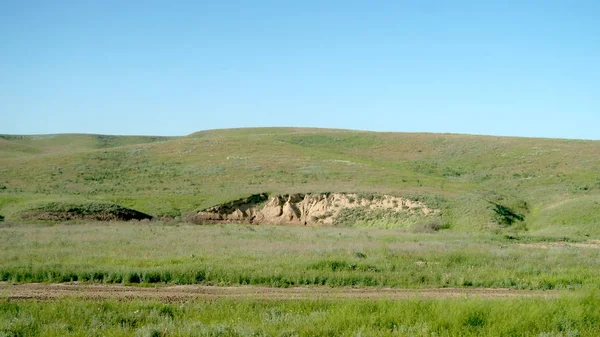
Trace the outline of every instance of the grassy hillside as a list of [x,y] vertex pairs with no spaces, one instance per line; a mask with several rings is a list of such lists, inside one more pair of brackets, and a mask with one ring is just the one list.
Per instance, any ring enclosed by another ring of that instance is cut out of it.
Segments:
[[536,231],[558,235],[581,235],[600,236],[600,141],[592,141],[437,134],[383,133],[340,130],[279,128],[259,128],[203,131],[179,138],[84,135],[0,136],[0,213],[9,221],[19,221],[18,213],[37,203],[59,201],[108,201],[156,216],[175,216],[254,193],[338,192],[369,192],[386,193],[418,199],[443,209],[445,219],[453,230],[495,230],[505,228]]
[[158,136],[120,136],[104,135],[82,134],[60,134],[54,135],[0,135],[0,158],[31,156],[48,154],[67,153],[90,150],[118,147],[127,145],[166,141],[173,138]]

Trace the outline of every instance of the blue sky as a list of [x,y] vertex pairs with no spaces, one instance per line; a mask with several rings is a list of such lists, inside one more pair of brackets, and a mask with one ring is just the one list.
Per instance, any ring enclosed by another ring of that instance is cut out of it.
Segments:
[[250,0],[226,1],[0,1],[0,133],[82,133],[183,135],[206,129],[259,126],[302,126],[412,132],[441,132],[543,137],[600,139],[600,1],[273,1]]

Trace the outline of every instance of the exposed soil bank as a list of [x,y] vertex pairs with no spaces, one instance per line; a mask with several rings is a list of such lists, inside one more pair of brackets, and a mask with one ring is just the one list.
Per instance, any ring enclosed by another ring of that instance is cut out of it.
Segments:
[[256,299],[333,299],[352,298],[397,300],[413,298],[452,298],[469,296],[484,298],[529,297],[557,297],[564,293],[560,291],[537,291],[502,289],[476,288],[395,289],[389,288],[337,288],[315,287],[277,288],[247,286],[241,287],[225,287],[188,285],[182,286],[169,286],[150,288],[110,285],[51,284],[43,284],[35,283],[14,285],[6,283],[0,283],[0,299],[5,298],[9,300],[51,300],[67,297],[85,299],[153,299],[167,301],[175,301],[193,299],[239,298]]
[[301,194],[279,195],[270,198],[265,194],[261,194],[219,205],[201,211],[192,219],[197,223],[240,223],[263,224],[292,225],[332,225],[343,210],[360,208],[370,212],[379,210],[408,215],[427,215],[439,213],[439,210],[429,208],[424,203],[394,196],[384,195],[363,195],[351,193],[332,193],[330,194]]

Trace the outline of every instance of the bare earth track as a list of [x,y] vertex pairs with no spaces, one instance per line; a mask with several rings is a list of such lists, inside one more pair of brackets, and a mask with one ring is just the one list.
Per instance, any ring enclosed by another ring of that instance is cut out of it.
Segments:
[[0,299],[17,300],[50,300],[62,298],[97,299],[116,299],[120,300],[141,299],[152,299],[164,301],[177,301],[191,299],[208,300],[222,298],[281,300],[294,299],[381,299],[398,300],[414,298],[447,298],[468,297],[491,298],[524,297],[556,297],[564,292],[554,291],[536,291],[489,288],[478,288],[466,289],[454,288],[408,289],[374,288],[368,289],[312,287],[278,288],[245,286],[237,287],[198,286],[194,285],[154,287],[150,288],[116,285],[48,284],[34,283],[13,285],[9,283],[0,283]]

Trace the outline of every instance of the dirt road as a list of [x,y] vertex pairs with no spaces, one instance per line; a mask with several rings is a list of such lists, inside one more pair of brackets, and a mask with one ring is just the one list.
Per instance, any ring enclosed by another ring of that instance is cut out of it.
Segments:
[[40,300],[51,300],[65,297],[85,299],[154,299],[164,301],[176,301],[190,299],[209,299],[228,298],[251,299],[341,299],[345,298],[366,299],[386,299],[397,300],[413,298],[440,298],[473,297],[487,298],[510,297],[556,297],[562,293],[555,291],[534,291],[503,289],[475,288],[471,289],[450,288],[432,289],[415,289],[366,288],[359,289],[349,288],[306,287],[284,288],[277,288],[246,286],[234,287],[199,286],[194,285],[147,287],[139,287],[115,285],[73,284],[42,284],[38,283],[14,285],[7,283],[0,283],[0,299],[17,300],[33,299]]

